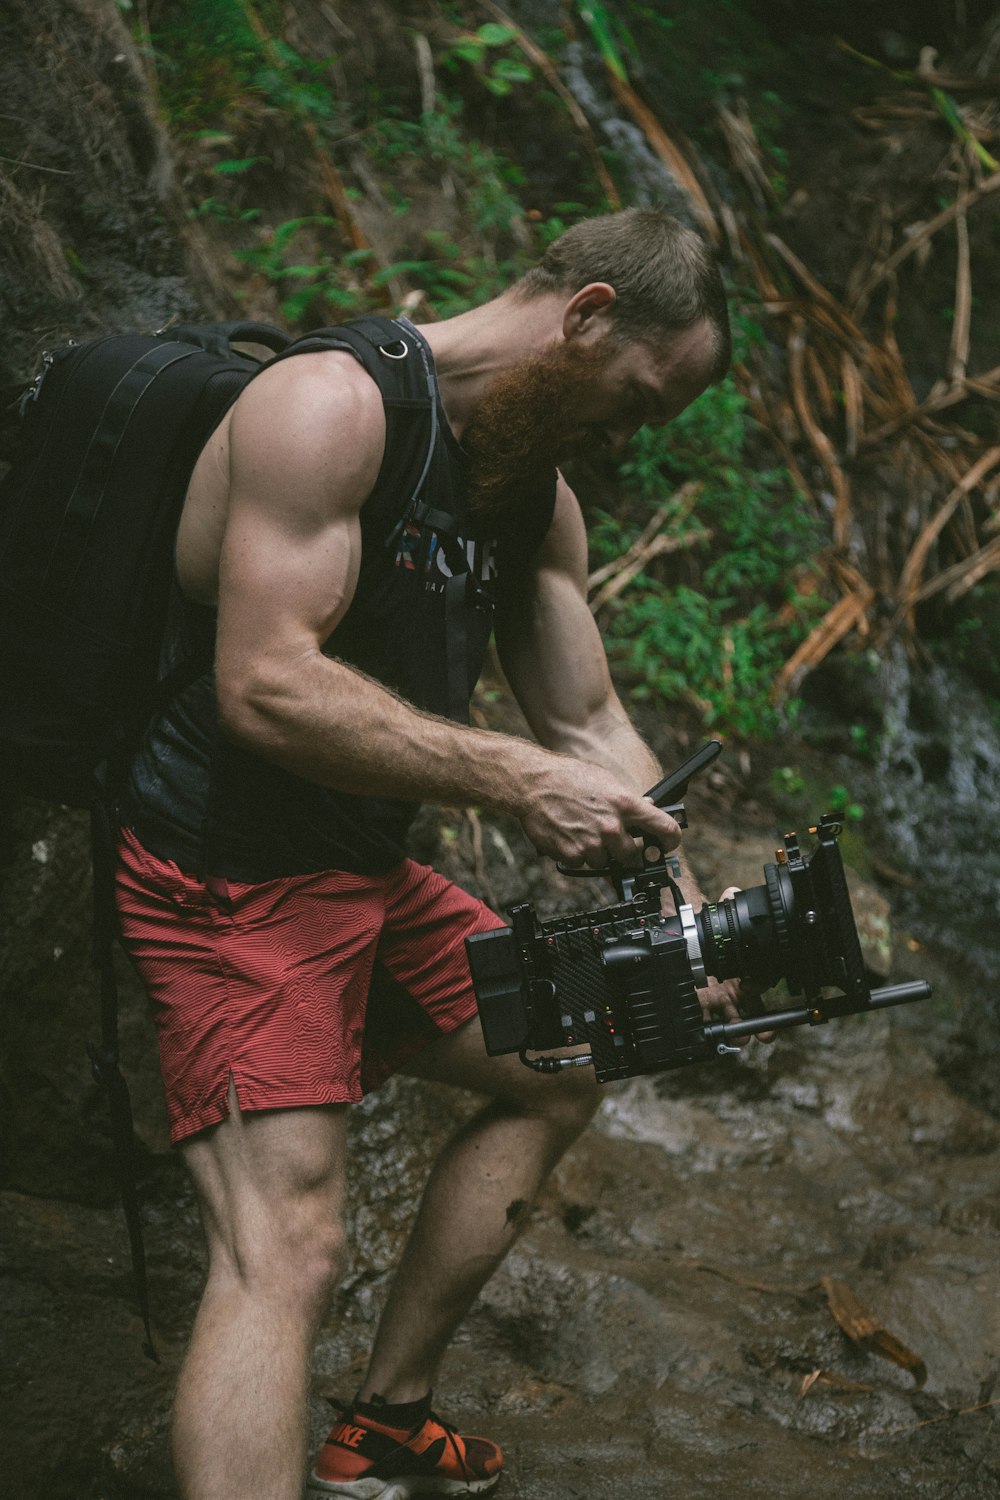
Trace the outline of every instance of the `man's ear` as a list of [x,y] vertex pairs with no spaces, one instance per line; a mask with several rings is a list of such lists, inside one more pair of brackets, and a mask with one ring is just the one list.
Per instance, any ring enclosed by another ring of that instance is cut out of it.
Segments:
[[605,282],[588,283],[576,293],[565,306],[563,316],[563,335],[565,339],[581,338],[590,339],[604,334],[610,326],[613,319],[617,295],[613,286]]

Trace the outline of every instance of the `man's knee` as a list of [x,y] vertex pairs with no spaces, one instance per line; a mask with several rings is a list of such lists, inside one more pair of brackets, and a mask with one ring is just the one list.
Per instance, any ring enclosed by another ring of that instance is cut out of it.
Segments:
[[600,1088],[590,1067],[571,1069],[551,1081],[555,1083],[560,1094],[553,1104],[554,1111],[564,1122],[566,1129],[577,1135],[589,1124],[600,1103]]
[[297,1308],[311,1315],[323,1308],[343,1272],[346,1255],[344,1227],[330,1214],[329,1203],[321,1197],[318,1201],[271,1204],[265,1212],[255,1211],[227,1233],[210,1235],[210,1273],[237,1286],[244,1294],[270,1302],[280,1302],[291,1310]]
[[511,1088],[511,1102],[530,1113],[540,1116],[554,1130],[568,1141],[575,1139],[588,1125],[600,1103],[600,1090],[591,1067],[570,1068],[556,1075],[541,1075],[524,1068],[521,1074],[515,1074]]
[[323,1307],[343,1273],[346,1257],[346,1239],[342,1224],[320,1213],[306,1216],[305,1221],[290,1231],[281,1232],[270,1269],[283,1276],[292,1296],[308,1304]]
[[343,1195],[346,1110],[306,1110],[242,1116],[235,1104],[228,1120],[185,1145],[185,1160],[196,1185],[209,1248],[211,1282],[215,1289],[284,1304],[290,1310],[313,1310],[324,1303],[343,1270],[346,1243],[341,1221]]

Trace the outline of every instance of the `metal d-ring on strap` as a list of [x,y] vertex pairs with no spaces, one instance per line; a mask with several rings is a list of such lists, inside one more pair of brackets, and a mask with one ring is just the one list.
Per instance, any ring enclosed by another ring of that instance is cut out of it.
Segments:
[[[400,339],[391,345],[378,345],[378,352],[390,359],[395,360],[404,360],[408,355],[409,349],[404,340]],[[394,349],[401,352],[393,352]]]

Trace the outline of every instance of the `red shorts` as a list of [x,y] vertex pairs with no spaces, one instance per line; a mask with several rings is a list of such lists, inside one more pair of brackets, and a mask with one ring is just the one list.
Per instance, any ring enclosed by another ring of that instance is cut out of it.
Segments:
[[476,1011],[464,943],[466,936],[498,927],[499,917],[434,871],[408,860],[381,877],[331,871],[253,884],[228,881],[229,911],[196,878],[148,852],[127,829],[119,847],[118,904],[125,945],[152,998],[172,1141],[176,1142],[227,1117],[230,1078],[243,1111],[356,1102],[435,1037],[453,1032]]

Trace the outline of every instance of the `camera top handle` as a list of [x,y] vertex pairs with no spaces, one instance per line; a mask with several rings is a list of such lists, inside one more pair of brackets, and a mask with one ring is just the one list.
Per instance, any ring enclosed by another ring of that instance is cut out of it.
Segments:
[[[682,829],[688,826],[683,800],[690,780],[709,766],[722,751],[722,743],[717,740],[708,740],[694,754],[643,795],[656,806],[671,815]],[[556,866],[561,874],[575,878],[607,877],[620,889],[625,873],[616,863],[612,862],[600,869],[569,867],[560,863]],[[656,843],[651,841],[644,844],[644,857],[647,865],[663,863],[664,853]],[[635,837],[645,837],[641,832],[635,831]]]
[[722,743],[717,740],[708,740],[689,759],[644,794],[654,805],[674,816],[681,827],[687,826],[683,802],[690,780],[709,766],[722,751]]

